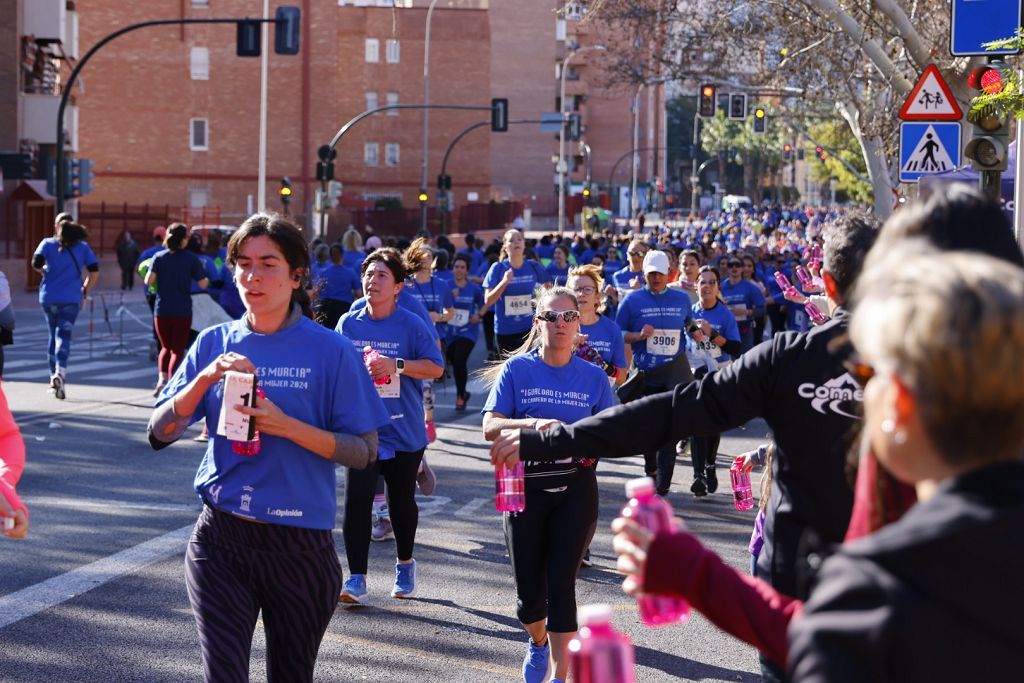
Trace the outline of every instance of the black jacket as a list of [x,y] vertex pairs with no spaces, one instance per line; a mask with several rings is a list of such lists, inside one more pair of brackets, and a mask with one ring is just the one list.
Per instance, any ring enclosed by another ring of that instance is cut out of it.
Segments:
[[832,341],[844,341],[849,317],[840,309],[833,320],[806,333],[782,333],[750,350],[733,363],[695,382],[600,413],[577,423],[541,432],[524,431],[521,438],[521,457],[526,460],[540,460],[575,455],[585,457],[622,457],[655,450],[664,444],[695,435],[712,435],[737,427],[756,417],[763,417],[771,427],[777,448],[773,466],[774,481],[764,524],[765,544],[758,561],[759,574],[784,594],[804,598],[798,577],[798,550],[806,531],[812,529],[825,544],[842,542],[848,525],[854,497],[845,465],[852,435],[858,427],[862,392],[841,364],[849,354],[849,346]]
[[823,563],[816,587],[801,616],[789,625],[790,669],[794,681],[931,683],[944,682],[1021,680],[1024,675],[1024,628],[1020,625],[1024,606],[1024,544],[1020,541],[1024,522],[1024,464],[992,466],[942,483],[933,498],[912,508],[903,518],[871,535],[844,546]]

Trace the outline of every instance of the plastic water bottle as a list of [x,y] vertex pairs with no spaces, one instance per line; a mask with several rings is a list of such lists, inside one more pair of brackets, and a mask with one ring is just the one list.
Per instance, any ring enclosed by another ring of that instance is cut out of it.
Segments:
[[503,465],[495,466],[495,506],[497,511],[517,513],[525,510],[525,467],[521,460],[510,468]]
[[[364,364],[369,371],[371,364],[380,358],[380,354],[376,350],[369,346],[365,346],[363,350],[363,356]],[[390,375],[387,375],[374,379],[375,384],[380,385],[387,384],[390,379]]]
[[570,669],[574,683],[635,683],[635,664],[634,649],[630,639],[627,635],[616,632],[611,626],[612,610],[610,606],[602,604],[581,606],[578,611],[579,631],[577,635],[569,644]]
[[736,510],[743,511],[751,509],[754,505],[749,474],[743,470],[743,457],[736,457],[730,469],[730,475],[731,483],[734,494],[734,506]]
[[[662,498],[655,494],[655,483],[652,478],[647,477],[630,480],[626,484],[626,493],[630,500],[622,512],[622,516],[632,519],[645,528],[654,533],[673,531],[676,526],[671,505]],[[646,625],[654,627],[684,622],[688,617],[690,609],[687,601],[682,598],[644,594],[637,597],[637,605],[641,621]]]
[[815,289],[813,279],[807,268],[801,265],[798,265],[795,270],[796,275],[804,289],[809,291]]
[[[261,449],[260,435],[258,430],[253,426],[251,429],[252,438],[246,441],[231,441],[232,451],[238,455],[249,456],[254,456],[259,454]],[[261,388],[257,387],[256,392],[258,398],[265,398],[265,393]],[[255,418],[249,418],[254,421]]]
[[804,305],[805,310],[810,319],[816,324],[821,324],[829,320],[828,316],[824,315],[813,302],[807,301]]
[[796,297],[798,293],[784,273],[777,271],[773,274],[775,279],[786,295]]

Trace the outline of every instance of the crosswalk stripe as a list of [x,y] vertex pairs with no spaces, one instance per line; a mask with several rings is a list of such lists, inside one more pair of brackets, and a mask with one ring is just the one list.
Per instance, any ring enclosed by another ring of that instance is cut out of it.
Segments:
[[[94,361],[81,364],[75,364],[70,367],[68,371],[69,376],[72,380],[77,376],[81,376],[86,373],[103,369],[108,369],[116,367],[123,367],[127,364],[122,360],[105,360],[103,361]],[[26,371],[11,373],[5,373],[4,380],[15,381],[38,378],[48,378],[48,369],[46,365],[43,365],[38,368]]]

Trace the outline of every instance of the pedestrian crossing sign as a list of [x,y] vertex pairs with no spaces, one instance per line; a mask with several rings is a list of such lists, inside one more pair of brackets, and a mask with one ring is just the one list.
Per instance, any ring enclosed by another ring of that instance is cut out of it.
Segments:
[[917,183],[921,176],[942,173],[954,170],[961,164],[961,127],[959,122],[902,122],[900,129],[900,158],[899,181],[906,183]]

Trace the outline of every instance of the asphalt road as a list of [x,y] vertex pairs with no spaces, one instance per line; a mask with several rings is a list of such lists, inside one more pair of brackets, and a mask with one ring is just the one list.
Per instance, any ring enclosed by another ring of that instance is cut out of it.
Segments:
[[[198,681],[201,677],[196,635],[183,580],[183,548],[200,507],[190,485],[204,446],[191,440],[196,428],[177,444],[158,453],[151,450],[145,436],[155,370],[148,358],[148,309],[135,302],[126,311],[122,336],[115,304],[108,306],[110,324],[94,309],[90,356],[89,315],[79,318],[68,378],[68,400],[61,402],[46,394],[45,337],[39,313],[20,315],[15,346],[8,346],[4,388],[28,446],[28,466],[19,488],[32,512],[30,538],[22,542],[0,541],[0,681]],[[421,499],[421,521],[417,539],[418,595],[408,602],[391,599],[393,543],[372,544],[370,559],[371,606],[337,611],[320,650],[316,678],[325,681],[516,681],[527,641],[514,616],[514,590],[498,514],[493,510],[493,478],[479,426],[484,390],[473,386],[472,411],[460,414],[453,411],[454,389],[450,382],[437,388],[439,439],[427,452],[440,481],[435,496]],[[577,585],[578,604],[604,602],[614,606],[616,627],[630,635],[636,647],[638,681],[759,681],[756,653],[695,615],[684,625],[650,630],[638,622],[633,601],[621,592],[608,526],[625,501],[623,483],[643,473],[640,457],[600,464],[601,522],[591,550],[596,566],[581,571]],[[746,571],[753,514],[733,511],[728,490],[727,457],[719,456],[721,491],[697,502],[689,493],[689,460],[680,461],[671,501],[686,524],[736,568]],[[734,455],[763,442],[767,427],[756,421],[723,437],[720,453]],[[253,649],[252,680],[266,680],[263,637],[258,627]],[[341,552],[341,530],[334,535]],[[482,359],[482,341],[474,358]]]

